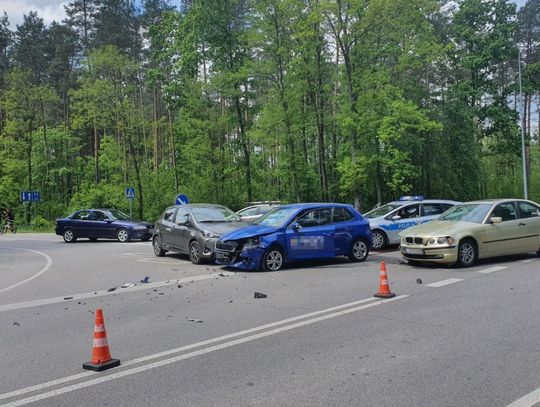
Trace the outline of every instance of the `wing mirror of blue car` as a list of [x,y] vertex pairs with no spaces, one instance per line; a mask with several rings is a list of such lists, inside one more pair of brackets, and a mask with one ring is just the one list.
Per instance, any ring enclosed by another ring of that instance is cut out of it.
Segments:
[[491,217],[490,219],[490,223],[495,224],[501,223],[502,221],[502,217]]
[[297,230],[301,229],[301,225],[299,223],[295,222],[294,221],[291,225],[291,228],[296,231],[299,231]]

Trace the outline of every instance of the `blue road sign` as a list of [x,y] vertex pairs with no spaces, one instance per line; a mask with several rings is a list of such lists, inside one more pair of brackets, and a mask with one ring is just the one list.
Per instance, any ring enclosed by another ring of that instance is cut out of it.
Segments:
[[134,187],[126,187],[125,190],[125,197],[128,199],[135,199],[135,191]]
[[176,205],[185,205],[189,204],[189,198],[184,194],[178,194],[175,201]]
[[20,200],[23,202],[37,202],[41,201],[40,192],[38,191],[21,191],[20,194]]

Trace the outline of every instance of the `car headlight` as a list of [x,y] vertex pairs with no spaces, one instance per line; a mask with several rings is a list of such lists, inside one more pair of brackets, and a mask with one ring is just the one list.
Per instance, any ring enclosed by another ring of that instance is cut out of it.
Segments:
[[203,237],[208,238],[213,238],[218,237],[215,234],[209,231],[202,231]]
[[432,245],[436,244],[439,245],[452,245],[456,242],[455,241],[452,237],[447,236],[445,237],[433,237],[428,240],[428,245]]
[[255,247],[259,246],[260,241],[260,237],[253,237],[248,239],[247,239],[244,245],[245,246],[251,247]]

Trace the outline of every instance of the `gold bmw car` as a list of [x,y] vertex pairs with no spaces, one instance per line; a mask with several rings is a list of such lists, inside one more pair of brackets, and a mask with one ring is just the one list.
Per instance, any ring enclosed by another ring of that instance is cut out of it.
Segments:
[[531,252],[536,252],[540,257],[540,205],[532,201],[516,199],[498,199],[468,202],[457,205],[448,210],[434,221],[409,228],[400,233],[400,248],[402,256],[412,264],[417,263],[441,263],[451,265],[455,264],[465,267],[472,266],[478,259]]

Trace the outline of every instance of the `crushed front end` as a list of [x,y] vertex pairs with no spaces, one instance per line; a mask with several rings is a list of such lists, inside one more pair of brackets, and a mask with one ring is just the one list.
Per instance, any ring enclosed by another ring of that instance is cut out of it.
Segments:
[[218,240],[216,244],[215,253],[215,259],[218,264],[246,270],[259,270],[263,254],[266,248],[261,246],[261,237],[252,237],[250,238],[231,241],[226,241]]

